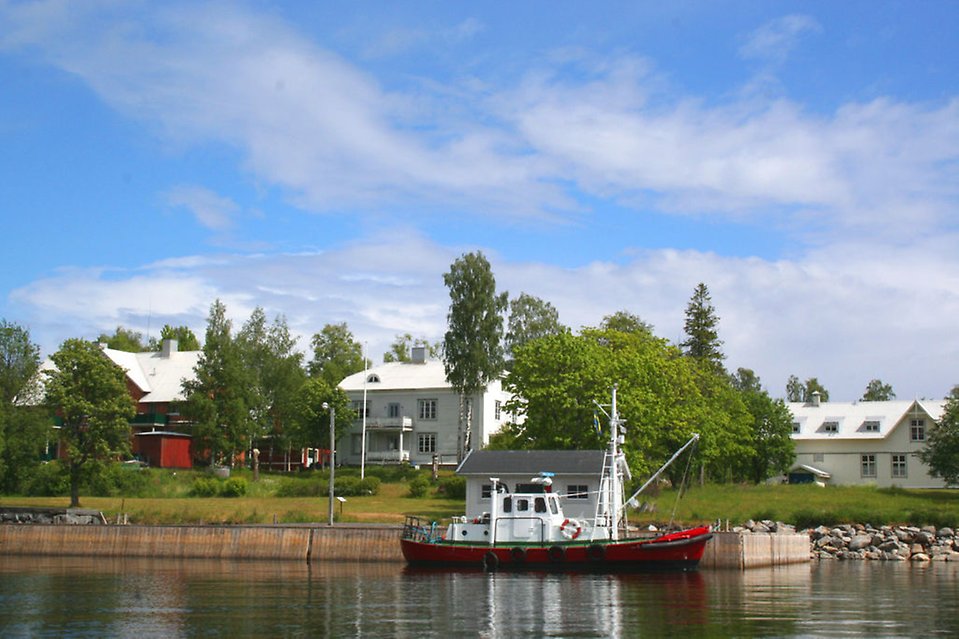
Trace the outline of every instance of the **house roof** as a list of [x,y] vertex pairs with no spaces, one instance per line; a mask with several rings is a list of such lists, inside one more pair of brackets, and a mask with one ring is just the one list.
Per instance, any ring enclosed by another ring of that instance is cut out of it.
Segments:
[[490,450],[472,450],[461,463],[456,472],[462,475],[492,475],[521,474],[535,476],[542,472],[549,472],[559,474],[599,475],[602,473],[605,451],[531,450],[512,450],[508,451]]
[[795,440],[840,439],[859,440],[881,440],[889,436],[898,424],[914,415],[918,418],[928,417],[936,422],[941,418],[945,402],[940,400],[925,400],[905,401],[822,402],[817,405],[813,403],[787,403],[795,424],[799,423],[799,432],[792,435]]
[[790,472],[805,471],[822,479],[830,479],[832,475],[828,472],[806,464],[797,464],[792,468]]
[[183,400],[182,382],[186,379],[193,379],[195,375],[194,369],[203,351],[173,351],[166,354],[162,352],[150,352],[132,353],[104,348],[103,353],[125,371],[129,380],[146,394],[138,401],[146,403],[157,403]]
[[443,362],[431,360],[421,363],[403,362],[394,362],[382,364],[351,375],[340,382],[339,387],[345,391],[362,391],[365,386],[368,391],[385,390],[438,389],[449,389],[450,385],[446,378]]

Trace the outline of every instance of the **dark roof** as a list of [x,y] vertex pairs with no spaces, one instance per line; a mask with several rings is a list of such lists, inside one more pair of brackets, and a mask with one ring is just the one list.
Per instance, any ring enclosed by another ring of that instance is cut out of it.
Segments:
[[473,450],[461,463],[456,472],[462,475],[508,474],[528,474],[535,475],[541,472],[549,472],[559,474],[594,474],[598,476],[602,471],[605,451],[533,450],[506,451],[492,450]]

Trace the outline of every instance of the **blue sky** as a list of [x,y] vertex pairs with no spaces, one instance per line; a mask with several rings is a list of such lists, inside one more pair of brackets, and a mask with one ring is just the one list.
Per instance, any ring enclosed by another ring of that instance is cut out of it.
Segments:
[[621,308],[639,314],[668,340],[681,340],[684,308],[698,281],[711,290],[729,366],[754,368],[773,395],[781,395],[788,375],[820,378],[836,400],[855,400],[873,377],[892,384],[899,398],[941,397],[958,381],[959,253],[957,214],[959,199],[959,2],[834,2],[514,3],[270,3],[0,2],[0,209],[5,239],[0,272],[0,317],[25,325],[48,354],[66,337],[92,337],[121,325],[154,336],[164,323],[189,325],[201,336],[211,301],[222,298],[238,326],[257,305],[285,316],[304,346],[325,323],[346,322],[376,360],[399,332],[440,340],[448,303],[441,276],[461,253],[480,249],[490,258],[500,289],[537,295],[555,304],[563,322],[577,329]]

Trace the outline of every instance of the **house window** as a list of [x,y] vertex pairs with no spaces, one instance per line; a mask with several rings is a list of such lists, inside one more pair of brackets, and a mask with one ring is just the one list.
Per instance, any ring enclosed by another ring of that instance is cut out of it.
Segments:
[[874,454],[865,454],[861,456],[861,474],[863,478],[876,477],[876,458]]
[[925,440],[925,436],[924,419],[913,419],[910,423],[910,440],[913,442],[921,442]]
[[793,422],[792,425],[792,434],[796,434],[800,433],[800,423],[798,422]]
[[417,449],[420,454],[430,454],[436,452],[436,433],[419,433],[417,440]]
[[[492,484],[481,484],[481,499],[485,500],[490,498],[492,489]],[[498,493],[510,493],[508,484],[503,482],[498,482]]]
[[823,462],[824,460],[824,453],[819,452],[821,453],[813,453],[813,462]]
[[351,437],[350,449],[352,455],[361,455],[362,451],[362,435],[358,434],[352,434]]
[[361,419],[369,416],[369,412],[370,402],[368,401],[364,402],[359,400],[354,400],[352,403],[352,408],[358,419]]
[[892,478],[907,478],[907,456],[904,454],[892,454]]
[[387,409],[389,419],[390,418],[399,418],[401,415],[401,407],[399,403],[389,403]]
[[823,423],[823,431],[827,433],[838,433],[838,428],[839,424],[838,421],[827,421]]
[[875,433],[879,432],[880,428],[880,422],[877,420],[867,420],[863,422],[862,428],[863,432],[871,432]]
[[433,399],[420,399],[418,402],[418,415],[420,420],[435,420],[437,416],[436,405],[437,400]]
[[496,400],[494,404],[494,419],[498,421],[501,419],[501,401]]
[[567,485],[567,499],[588,499],[588,485]]
[[374,373],[375,374],[370,374],[367,378],[367,382],[370,383],[378,383],[381,381],[379,376],[378,375]]

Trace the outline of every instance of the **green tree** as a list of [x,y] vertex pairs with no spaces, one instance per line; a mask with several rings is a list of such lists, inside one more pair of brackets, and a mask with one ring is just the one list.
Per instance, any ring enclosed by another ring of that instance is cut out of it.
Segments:
[[749,478],[757,484],[771,477],[786,473],[795,460],[795,447],[791,436],[792,430],[792,415],[782,400],[773,400],[762,387],[759,377],[751,369],[739,368],[732,378],[733,386],[740,392],[751,417],[752,446],[753,450],[749,464]]
[[302,364],[302,354],[295,350],[296,338],[292,336],[283,316],[277,316],[272,324],[267,324],[263,308],[257,307],[237,335],[237,343],[246,366],[255,381],[250,391],[251,402],[250,411],[255,424],[254,438],[270,436],[272,443],[282,449],[288,444],[286,433],[290,424],[295,418],[298,396],[306,377]]
[[786,401],[791,402],[811,402],[813,397],[813,392],[818,392],[820,397],[820,402],[828,402],[829,396],[828,390],[815,377],[809,378],[804,382],[800,382],[797,376],[791,375],[787,381],[786,390]]
[[329,427],[329,408],[323,408],[324,403],[335,408],[335,420],[334,425],[335,437],[338,439],[348,432],[356,416],[346,393],[321,377],[310,377],[303,382],[296,398],[296,417],[291,438],[295,445],[303,447],[330,448]]
[[878,379],[874,379],[869,382],[860,401],[888,401],[894,399],[896,396],[891,385],[887,384]]
[[719,319],[712,304],[708,289],[704,283],[698,283],[687,307],[684,329],[687,338],[681,345],[685,354],[689,357],[699,360],[720,371],[724,368],[722,362],[725,357],[721,349],[723,342],[719,339],[717,329]]
[[522,292],[518,297],[509,302],[509,316],[505,340],[507,352],[511,355],[518,348],[529,341],[550,335],[554,335],[567,330],[559,321],[559,313],[552,304],[539,298]]
[[96,341],[105,344],[110,349],[128,352],[143,352],[148,350],[143,344],[143,335],[139,332],[128,329],[118,325],[113,335],[108,335],[102,332]]
[[337,324],[326,324],[319,333],[314,334],[311,341],[313,353],[313,357],[308,366],[308,370],[311,377],[322,377],[330,386],[335,386],[348,376],[363,370],[367,363],[364,359],[362,344],[356,340],[345,322]]
[[426,349],[427,358],[434,359],[438,356],[441,350],[441,346],[430,342],[424,338],[414,338],[409,332],[401,335],[397,335],[391,345],[390,350],[383,354],[383,363],[400,362],[412,362],[412,348],[417,347],[422,347]]
[[91,462],[111,460],[128,452],[131,434],[129,424],[136,412],[136,406],[127,389],[125,373],[105,357],[97,344],[80,339],[69,339],[51,358],[57,369],[47,372],[46,401],[51,407],[55,407],[63,421],[59,439],[65,446],[71,485],[71,507],[79,507],[79,488],[82,470]]
[[626,333],[641,333],[653,336],[654,327],[640,318],[639,316],[628,311],[621,310],[609,315],[605,316],[601,323],[600,328],[604,330],[613,330]]
[[154,351],[160,351],[162,348],[162,343],[167,340],[176,340],[178,343],[177,347],[179,351],[195,351],[200,350],[199,340],[190,328],[186,326],[180,326],[174,327],[166,323],[161,330],[159,339],[151,338],[149,345],[149,350]]
[[193,433],[194,455],[200,459],[208,455],[211,466],[216,465],[226,456],[226,462],[232,466],[239,451],[245,450],[256,428],[251,413],[255,403],[254,391],[255,379],[249,370],[241,349],[232,335],[232,323],[226,316],[226,306],[218,299],[211,307],[202,351],[195,369],[195,379],[185,381],[183,387],[186,400],[184,411],[193,421]]
[[444,274],[444,282],[449,290],[451,300],[447,317],[448,327],[443,344],[445,377],[460,397],[460,427],[458,435],[458,455],[461,459],[471,448],[471,412],[468,407],[470,399],[503,373],[505,362],[503,343],[503,313],[507,307],[508,293],[497,294],[495,279],[488,261],[481,252],[465,254],[451,265],[450,271]]
[[929,430],[926,439],[926,445],[918,453],[919,457],[929,468],[930,476],[942,478],[949,487],[959,485],[959,386],[954,386],[949,395],[945,404],[943,414],[935,426]]
[[31,341],[28,329],[0,319],[0,490],[11,490],[17,483],[17,476],[27,466],[34,466],[38,461],[39,448],[44,442],[44,438],[35,426],[37,409],[29,405],[39,403],[37,377],[40,363],[39,348]]

